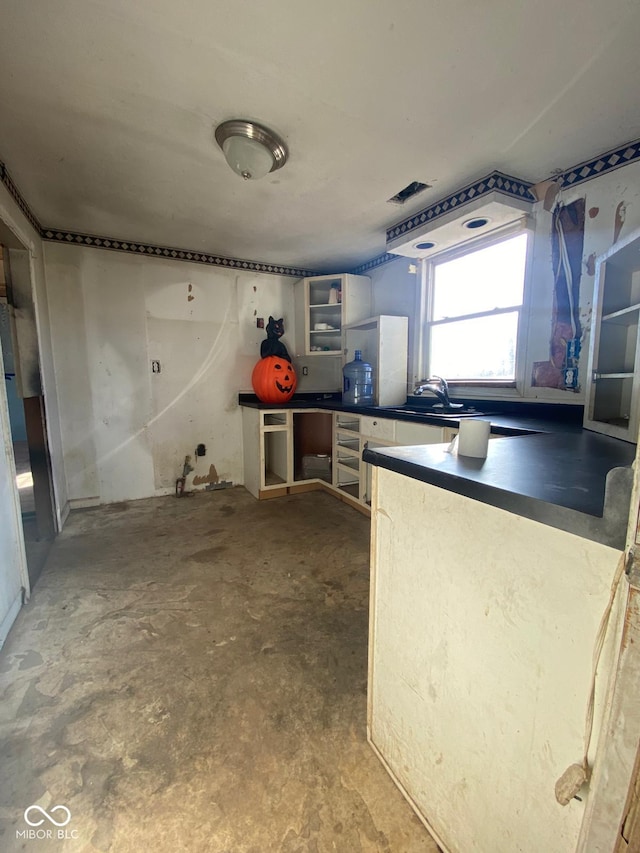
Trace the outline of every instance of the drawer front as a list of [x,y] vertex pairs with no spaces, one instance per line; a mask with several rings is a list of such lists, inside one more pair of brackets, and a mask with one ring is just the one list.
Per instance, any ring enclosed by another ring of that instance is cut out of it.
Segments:
[[360,431],[363,436],[369,436],[375,438],[379,438],[391,441],[395,440],[395,433],[396,421],[386,418],[378,418],[362,416],[360,420]]
[[433,425],[416,423],[405,421],[398,421],[396,424],[396,432],[395,437],[398,444],[405,445],[435,444],[444,442],[446,439],[444,435],[445,430],[441,427]]

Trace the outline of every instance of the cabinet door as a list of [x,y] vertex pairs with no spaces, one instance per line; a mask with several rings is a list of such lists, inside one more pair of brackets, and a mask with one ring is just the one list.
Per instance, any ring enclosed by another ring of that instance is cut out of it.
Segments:
[[399,445],[409,445],[432,444],[442,443],[446,440],[444,436],[444,429],[438,426],[402,421],[396,422],[396,431],[395,436],[396,440]]
[[395,439],[395,429],[396,423],[394,420],[387,418],[363,416],[361,418],[360,429],[363,436],[382,439],[393,442]]

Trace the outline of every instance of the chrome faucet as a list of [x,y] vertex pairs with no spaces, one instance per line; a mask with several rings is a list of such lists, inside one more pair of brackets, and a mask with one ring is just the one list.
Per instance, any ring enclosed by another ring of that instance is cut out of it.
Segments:
[[413,394],[420,397],[424,391],[430,391],[437,397],[444,407],[449,408],[453,405],[450,400],[449,395],[448,385],[445,379],[436,375],[427,380],[422,380],[414,389]]

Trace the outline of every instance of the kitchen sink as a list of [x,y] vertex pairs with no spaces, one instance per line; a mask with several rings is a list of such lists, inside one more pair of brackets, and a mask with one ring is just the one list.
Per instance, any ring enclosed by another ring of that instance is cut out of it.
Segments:
[[421,416],[435,416],[441,418],[454,419],[480,417],[486,417],[489,413],[479,411],[465,407],[458,409],[445,410],[441,407],[434,406],[430,407],[420,407],[409,405],[394,407],[383,407],[385,411],[396,413],[400,413]]

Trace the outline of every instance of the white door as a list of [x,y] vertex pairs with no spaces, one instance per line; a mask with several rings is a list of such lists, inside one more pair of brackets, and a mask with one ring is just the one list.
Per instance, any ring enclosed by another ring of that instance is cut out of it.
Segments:
[[[29,586],[24,545],[19,498],[16,483],[16,475],[5,385],[3,380],[0,384],[0,647],[2,646],[11,627],[20,609],[24,597],[29,596]],[[0,367],[4,373],[4,365],[0,349]]]

